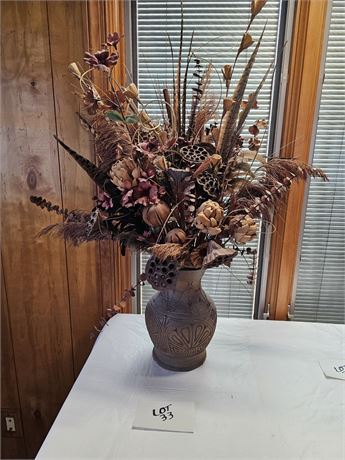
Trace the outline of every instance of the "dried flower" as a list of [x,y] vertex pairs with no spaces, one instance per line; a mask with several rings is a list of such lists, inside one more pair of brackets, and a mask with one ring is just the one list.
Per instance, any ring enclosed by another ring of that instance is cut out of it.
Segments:
[[237,243],[241,244],[245,244],[255,238],[257,229],[256,222],[250,216],[246,215],[246,216],[241,215],[235,217],[231,219],[230,224],[234,226],[234,233],[233,238]]
[[107,41],[106,44],[113,47],[117,48],[118,43],[119,43],[121,38],[117,31],[112,33],[109,33],[107,37]]
[[98,93],[94,87],[93,86],[87,89],[84,93],[83,100],[86,110],[89,115],[94,115],[96,114],[99,107],[102,103],[101,99]]
[[111,197],[105,192],[100,191],[98,194],[97,200],[97,204],[102,208],[106,210],[113,208],[113,202]]
[[123,158],[112,165],[110,170],[108,174],[110,175],[111,181],[115,184],[118,189],[122,190],[128,190],[138,185],[138,180],[141,176],[142,172],[132,159],[128,158]]
[[145,208],[143,211],[143,219],[146,224],[153,227],[161,227],[164,223],[168,217],[170,213],[170,209],[166,203],[160,201],[158,203]]
[[85,52],[84,60],[91,68],[95,68],[100,70],[109,72],[109,68],[113,66],[117,63],[119,56],[117,52],[110,53],[108,49],[104,49],[99,51],[98,51],[93,54],[89,52]]
[[146,206],[158,203],[159,200],[158,195],[160,190],[157,185],[153,184],[148,180],[144,178],[138,178],[139,181],[138,185],[130,189],[124,193],[121,200],[121,204],[126,207],[130,207],[134,205],[139,204]]
[[196,217],[194,221],[194,225],[203,232],[213,236],[219,234],[222,230],[220,227],[224,215],[223,208],[216,202],[209,200],[201,205],[198,209],[196,213]]

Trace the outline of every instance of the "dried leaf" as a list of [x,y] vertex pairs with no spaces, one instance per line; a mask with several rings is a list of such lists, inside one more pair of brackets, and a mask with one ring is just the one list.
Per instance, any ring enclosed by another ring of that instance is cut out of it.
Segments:
[[239,54],[243,51],[251,46],[254,42],[251,36],[247,31],[243,36],[239,47],[238,54]]
[[232,71],[232,66],[230,65],[224,65],[223,69],[222,70],[222,74],[225,81],[227,81],[231,79]]
[[248,129],[249,133],[253,135],[253,136],[257,136],[259,134],[259,130],[257,126],[255,124],[251,126]]
[[252,20],[258,15],[264,6],[266,4],[267,0],[252,0],[251,5],[251,12]]
[[108,111],[110,112],[106,112],[106,115],[110,120],[118,122],[124,122],[124,119],[120,112],[114,111]]

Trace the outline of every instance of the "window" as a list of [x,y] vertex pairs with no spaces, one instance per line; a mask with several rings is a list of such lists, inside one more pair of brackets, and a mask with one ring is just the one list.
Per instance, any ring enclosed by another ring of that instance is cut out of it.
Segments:
[[333,0],[326,56],[324,79],[322,89],[316,131],[313,159],[313,166],[324,169],[331,182],[312,181],[309,188],[303,233],[295,299],[294,320],[305,321],[344,323],[344,299],[345,255],[344,221],[345,205],[344,195],[345,189],[345,151],[344,147],[345,117],[345,12],[343,0]]
[[[180,21],[180,0],[137,0],[138,17],[137,28],[138,56],[138,83],[141,99],[145,103],[150,114],[160,118],[160,108],[157,102],[157,92],[160,94],[164,85],[171,87],[172,76],[170,51],[168,39],[168,33],[175,51],[179,43]],[[185,37],[184,56],[188,53],[188,39],[194,29],[195,33],[193,48],[198,57],[207,61],[212,60],[218,71],[226,64],[232,64],[241,37],[248,23],[250,15],[250,0],[227,0],[211,2],[207,0],[183,0]],[[253,310],[253,287],[247,284],[248,260],[237,256],[230,269],[225,267],[208,270],[203,279],[204,288],[212,297],[217,305],[219,316],[234,316],[251,318]],[[275,56],[278,29],[280,0],[270,0],[265,6],[262,14],[257,17],[251,30],[254,39],[258,38],[267,20],[267,25],[262,46],[255,64],[247,91],[247,95],[254,90]],[[271,99],[271,81],[268,79],[259,97],[259,108],[251,114],[247,123],[251,124],[257,119],[269,117]],[[141,304],[143,309],[153,291],[147,284],[141,291]],[[240,74],[241,67],[248,58],[249,52],[244,53],[235,73],[235,77]],[[214,75],[213,83],[215,90],[219,89],[219,77]],[[145,266],[147,256],[141,258],[141,271]],[[266,143],[262,143],[262,152],[267,148]],[[252,248],[258,243],[253,241]]]

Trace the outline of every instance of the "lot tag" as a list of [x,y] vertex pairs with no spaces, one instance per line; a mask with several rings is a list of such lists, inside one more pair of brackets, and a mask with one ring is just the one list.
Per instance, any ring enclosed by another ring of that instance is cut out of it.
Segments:
[[137,409],[135,419],[132,428],[134,429],[143,430],[166,431],[175,432],[194,433],[195,411],[195,403],[189,402],[155,401],[157,402],[147,402],[139,403]]
[[329,378],[345,380],[345,359],[340,359],[338,360],[325,360],[319,361],[320,366],[325,376],[325,377]]

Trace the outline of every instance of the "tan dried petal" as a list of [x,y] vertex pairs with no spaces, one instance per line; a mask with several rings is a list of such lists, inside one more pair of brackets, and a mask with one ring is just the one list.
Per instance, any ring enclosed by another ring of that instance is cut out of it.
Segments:
[[135,84],[133,83],[130,84],[130,85],[125,88],[124,93],[126,97],[133,99],[137,99],[138,97],[138,90]]
[[76,78],[80,79],[81,75],[81,73],[78,66],[75,62],[73,62],[69,64],[68,69]]
[[251,5],[251,10],[252,18],[255,18],[260,12],[264,6],[266,4],[267,0],[252,0]]
[[219,227],[209,227],[208,230],[208,234],[210,234],[212,236],[219,235],[217,234],[221,233],[222,229]]
[[247,31],[243,36],[242,39],[238,52],[240,53],[252,45],[254,41],[253,40],[251,36]]
[[232,66],[230,65],[224,65],[223,69],[222,70],[223,77],[225,81],[227,81],[231,79],[232,71]]

